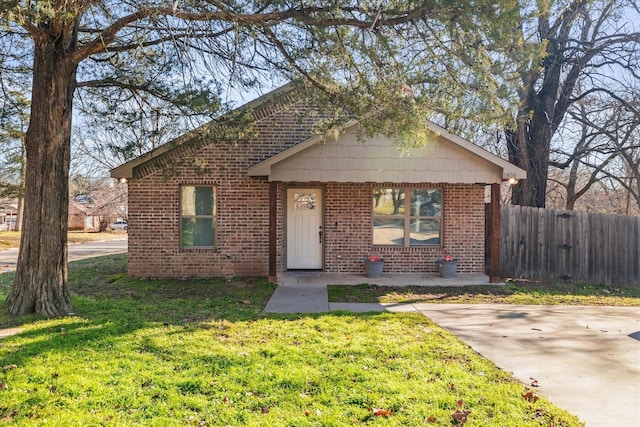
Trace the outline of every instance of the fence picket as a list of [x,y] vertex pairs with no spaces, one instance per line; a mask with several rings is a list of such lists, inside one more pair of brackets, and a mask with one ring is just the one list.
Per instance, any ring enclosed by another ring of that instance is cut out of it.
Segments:
[[501,210],[500,244],[501,258],[501,273],[502,277],[523,278],[538,280],[557,280],[568,277],[572,280],[613,285],[625,285],[640,286],[640,217],[542,209],[509,205],[502,205]]

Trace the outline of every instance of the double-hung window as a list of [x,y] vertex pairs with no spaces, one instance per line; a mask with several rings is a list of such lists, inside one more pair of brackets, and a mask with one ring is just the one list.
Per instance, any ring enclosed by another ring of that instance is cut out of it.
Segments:
[[216,237],[216,194],[215,187],[211,186],[202,186],[184,185],[180,187],[181,237],[181,247],[186,248],[206,248],[215,247]]
[[403,187],[399,188],[377,188],[373,190],[373,244],[381,246],[399,246],[403,247],[424,246],[437,246],[441,245],[442,223],[442,190],[437,188],[424,188]]

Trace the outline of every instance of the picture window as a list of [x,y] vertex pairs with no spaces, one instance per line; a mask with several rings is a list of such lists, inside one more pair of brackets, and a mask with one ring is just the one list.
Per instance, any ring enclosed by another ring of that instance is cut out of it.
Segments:
[[400,187],[402,188],[378,188],[373,190],[373,244],[380,246],[400,246],[404,247],[425,246],[440,246],[442,233],[442,189],[431,188]]

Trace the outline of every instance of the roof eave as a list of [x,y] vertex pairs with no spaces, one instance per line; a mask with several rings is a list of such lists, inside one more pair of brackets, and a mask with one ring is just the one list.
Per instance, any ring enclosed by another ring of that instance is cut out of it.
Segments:
[[[431,131],[444,139],[452,142],[461,148],[474,154],[488,162],[498,167],[502,170],[502,181],[506,181],[510,179],[526,179],[526,171],[472,143],[460,137],[429,121],[428,120],[427,124]],[[324,140],[322,135],[316,135],[249,168],[247,172],[249,176],[271,176],[271,167],[278,163],[296,155],[317,144]],[[338,134],[343,134],[351,128],[360,124],[357,120],[353,119],[338,127]]]
[[527,175],[526,171],[475,144],[457,135],[451,133],[439,126],[429,121],[428,122],[428,126],[432,131],[468,151],[499,167],[503,170],[502,179],[504,181],[511,179],[526,179]]

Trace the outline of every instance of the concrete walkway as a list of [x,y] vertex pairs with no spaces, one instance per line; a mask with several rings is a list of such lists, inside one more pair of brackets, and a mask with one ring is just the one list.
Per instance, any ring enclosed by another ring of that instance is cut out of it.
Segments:
[[25,329],[17,327],[13,327],[15,328],[8,328],[0,329],[0,339],[12,336],[20,333]]
[[327,284],[357,285],[365,283],[391,287],[412,285],[423,286],[460,286],[489,284],[489,277],[482,274],[459,274],[449,279],[443,279],[436,275],[424,274],[385,274],[379,278],[369,278],[363,275],[345,274],[315,274],[311,273],[307,275],[286,274],[278,278],[278,286],[265,308],[265,312],[284,313],[320,313],[329,311]]
[[[384,311],[421,313],[459,337],[474,349],[529,387],[536,379],[539,386],[535,390],[559,406],[575,414],[589,427],[640,426],[640,307],[564,306],[533,306],[490,304],[376,304],[328,303],[326,285],[333,283],[347,284],[368,283],[373,281],[362,276],[341,277],[330,275],[316,277],[284,277],[268,303],[266,311],[286,313],[318,313],[342,310],[356,312]],[[402,284],[451,284],[427,277],[418,278],[404,277],[383,277],[387,287]],[[466,280],[471,278],[465,277],[456,280]],[[476,277],[472,282],[479,284]]]

